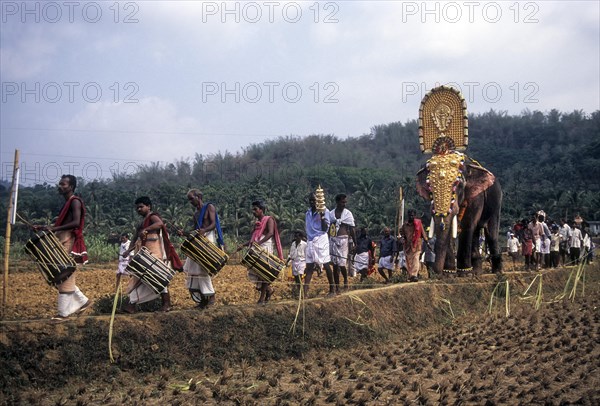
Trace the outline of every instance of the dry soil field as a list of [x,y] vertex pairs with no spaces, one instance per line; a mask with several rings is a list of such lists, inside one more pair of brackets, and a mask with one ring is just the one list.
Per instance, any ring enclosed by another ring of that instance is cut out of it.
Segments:
[[197,310],[183,287],[183,275],[178,274],[171,286],[174,310],[168,313],[146,311],[133,315],[116,315],[112,333],[113,363],[109,358],[109,314],[114,285],[113,264],[103,268],[91,266],[79,271],[78,286],[97,303],[90,312],[61,324],[51,324],[48,318],[54,314],[56,294],[27,262],[11,268],[7,301],[0,336],[0,404],[63,405],[122,405],[254,404],[258,405],[335,404],[600,404],[600,281],[598,265],[587,266],[585,292],[580,287],[574,300],[559,299],[573,267],[543,272],[543,300],[539,310],[534,309],[534,298],[521,295],[537,274],[516,272],[504,275],[509,280],[510,314],[507,318],[503,291],[488,315],[488,307],[492,291],[500,279],[493,275],[384,285],[376,278],[363,285],[355,283],[351,291],[326,300],[324,275],[302,307],[290,297],[288,282],[278,281],[273,301],[266,306],[256,305],[257,296],[240,266],[227,266],[214,281],[219,304],[207,310]]

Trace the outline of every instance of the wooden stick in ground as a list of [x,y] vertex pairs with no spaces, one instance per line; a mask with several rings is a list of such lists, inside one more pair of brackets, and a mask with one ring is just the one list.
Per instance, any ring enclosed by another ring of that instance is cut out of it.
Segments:
[[13,216],[12,214],[14,205],[16,205],[16,194],[18,185],[19,161],[19,150],[15,150],[14,164],[13,169],[13,177],[11,187],[11,192],[9,197],[9,201],[7,213],[7,223],[5,237],[4,262],[3,293],[2,291],[2,318],[4,318],[6,304],[8,281],[9,259],[11,234],[12,228]]

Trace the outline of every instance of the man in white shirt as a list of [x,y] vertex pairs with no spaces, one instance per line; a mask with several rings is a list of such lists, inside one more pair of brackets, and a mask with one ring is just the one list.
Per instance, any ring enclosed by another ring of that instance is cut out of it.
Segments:
[[127,233],[122,233],[120,239],[121,243],[120,244],[119,253],[118,268],[116,274],[116,288],[118,289],[120,284],[122,275],[129,275],[129,272],[125,269],[134,255],[131,251],[127,257],[123,257],[122,254],[129,249],[131,241],[130,241]]
[[559,230],[560,241],[559,246],[559,252],[563,267],[566,265],[567,254],[569,251],[569,245],[572,234],[572,229],[568,224],[565,219],[561,219],[561,226]]
[[579,264],[581,253],[581,248],[583,241],[583,236],[580,229],[578,224],[574,224],[572,231],[572,235],[570,241],[570,255],[572,264]]
[[322,265],[325,270],[329,286],[329,292],[328,296],[335,296],[335,287],[331,259],[328,233],[330,216],[327,208],[322,212],[317,209],[316,200],[316,195],[312,192],[308,198],[310,207],[305,214],[305,222],[307,242],[306,253],[306,275],[304,281],[304,296],[307,297],[309,287],[314,271],[319,272]]
[[517,259],[518,259],[519,251],[521,245],[519,241],[515,236],[514,233],[511,232],[507,241],[507,247],[508,255],[512,258],[513,268],[512,266],[513,270],[514,271]]

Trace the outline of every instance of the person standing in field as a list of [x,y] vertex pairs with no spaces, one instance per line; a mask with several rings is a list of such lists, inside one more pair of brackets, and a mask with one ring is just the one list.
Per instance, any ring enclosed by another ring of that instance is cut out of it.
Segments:
[[[380,241],[379,248],[380,248],[378,266],[378,272],[384,279],[385,283],[390,283],[393,273],[394,264],[397,259],[398,253],[397,241],[391,235],[389,227],[384,227],[383,231],[383,235]],[[385,274],[387,269],[387,275]]]
[[[224,240],[219,218],[213,203],[203,203],[203,195],[201,191],[197,189],[192,189],[187,192],[187,198],[189,202],[195,209],[192,219],[193,223],[193,227],[199,234],[204,236],[211,244],[224,247]],[[192,298],[198,305],[199,309],[203,309],[212,306],[216,303],[216,295],[210,274],[203,266],[197,263],[190,258],[187,258],[184,264],[184,271],[186,274],[186,287],[189,291]]]
[[291,260],[292,264],[292,274],[294,279],[294,283],[292,289],[292,295],[295,299],[299,295],[302,283],[302,279],[306,268],[306,250],[307,244],[304,238],[304,234],[301,230],[294,231],[294,240],[291,245],[288,258],[286,262],[286,267]]
[[[136,199],[135,203],[137,212],[143,219],[142,223],[137,227],[136,232],[132,240],[135,243],[139,239],[141,246],[146,248],[152,256],[168,264],[173,270],[181,270],[183,266],[170,241],[166,226],[158,213],[152,211],[152,202],[150,198],[145,195]],[[143,303],[151,301],[159,297],[137,277],[132,276],[129,281],[127,289],[127,293],[129,296],[129,304],[123,309],[127,313],[135,313],[137,303]],[[162,301],[161,311],[166,312],[170,311],[171,307],[170,294],[166,286],[160,294]],[[135,247],[134,243],[121,256],[128,257]]]
[[427,237],[424,230],[420,219],[415,218],[416,213],[413,209],[407,211],[407,221],[401,226],[400,233],[403,239],[403,244],[406,257],[406,265],[410,282],[417,282],[420,265],[420,259],[422,243],[420,242],[423,240],[427,241]]
[[581,248],[583,244],[583,235],[580,229],[580,225],[576,223],[573,225],[570,243],[570,249],[571,263],[575,265],[579,265],[581,254]]
[[559,227],[555,223],[552,227],[551,239],[550,244],[550,267],[555,268],[559,266],[560,254],[560,240]]
[[306,273],[304,283],[304,294],[306,298],[314,271],[319,273],[322,265],[325,269],[329,285],[329,291],[328,296],[335,296],[335,284],[332,267],[330,252],[329,238],[327,233],[330,223],[330,216],[327,209],[323,212],[317,211],[316,200],[316,195],[312,192],[309,197],[309,208],[305,215],[305,226],[307,239],[306,256]]
[[360,275],[360,281],[363,282],[368,277],[370,268],[374,265],[375,259],[375,245],[368,235],[368,231],[366,227],[361,227],[357,238],[356,249],[356,253],[354,259],[354,265],[357,271]]
[[129,235],[126,233],[122,233],[120,237],[120,242],[118,262],[118,268],[116,274],[116,287],[117,291],[121,282],[122,275],[130,275],[126,268],[134,254],[130,251],[129,255],[123,258],[123,253],[129,249],[131,241],[129,239]]
[[[283,252],[276,222],[272,216],[265,215],[266,207],[265,203],[261,200],[257,200],[252,203],[252,212],[256,220],[251,238],[248,242],[239,246],[236,251],[237,252],[245,246],[249,247],[254,243],[258,244],[263,250],[269,254],[273,255],[275,251],[280,259],[283,259]],[[248,270],[248,279],[255,284],[256,288],[260,293],[258,304],[266,304],[271,298],[274,291],[271,283],[261,278],[257,272],[251,266]]]
[[517,258],[518,260],[519,250],[521,246],[521,245],[519,241],[516,237],[514,233],[511,232],[507,241],[507,247],[508,255],[512,258],[513,270],[514,271],[516,266]]
[[343,289],[348,290],[348,275],[346,266],[348,261],[349,249],[350,240],[356,246],[355,228],[355,223],[353,215],[346,207],[348,197],[344,194],[339,194],[335,196],[336,206],[333,210],[329,211],[329,220],[330,226],[329,231],[330,241],[330,251],[331,261],[333,265],[333,276],[336,294],[340,293],[340,272],[343,278]]
[[560,239],[559,254],[562,262],[562,266],[566,266],[567,260],[567,254],[568,256],[570,245],[569,247],[571,236],[572,236],[572,232],[571,228],[567,222],[563,217],[560,221],[561,225],[559,231]]
[[[87,252],[84,241],[83,234],[85,219],[85,207],[82,199],[74,194],[77,184],[77,178],[72,175],[63,175],[58,184],[58,193],[66,200],[53,226],[34,226],[34,230],[52,231],[68,253],[73,256],[76,263],[83,264],[87,263]],[[76,273],[73,273],[64,281],[56,286],[58,291],[58,314],[51,319],[55,322],[65,321],[70,315],[82,313],[90,307],[92,303],[81,291],[76,284]]]

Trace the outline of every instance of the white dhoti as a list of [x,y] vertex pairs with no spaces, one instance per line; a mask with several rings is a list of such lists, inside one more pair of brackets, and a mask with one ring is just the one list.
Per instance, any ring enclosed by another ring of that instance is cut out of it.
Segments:
[[[157,293],[151,288],[146,285],[137,277],[132,275],[128,283],[126,290],[129,297],[129,302],[132,304],[145,303],[157,299],[162,293],[168,293],[168,286],[162,292]],[[147,239],[144,245],[154,257],[165,260],[165,251],[163,245],[162,238],[160,237],[156,240]]]
[[318,236],[307,242],[306,255],[306,263],[309,264],[315,263],[321,265],[331,262],[329,242],[329,238],[327,234],[323,234]]
[[306,264],[305,260],[297,259],[292,261],[292,272],[293,276],[297,276],[305,274],[304,273],[306,268]]
[[[160,293],[157,293],[152,289],[143,283],[138,277],[132,276],[129,281],[127,287],[127,293],[129,297],[129,302],[133,304],[143,303],[147,302],[152,301],[160,297]],[[165,289],[162,293],[167,293],[167,287]]]
[[[183,270],[186,274],[186,287],[190,292],[193,299],[195,293],[206,296],[213,296],[215,292],[210,275],[202,266],[188,257],[185,262]],[[216,238],[214,230],[204,235],[211,243],[216,245]]]
[[550,254],[550,239],[544,236],[545,237],[540,237],[540,252],[543,254]]
[[379,268],[385,268],[383,269],[393,270],[394,266],[392,259],[392,256],[390,255],[391,256],[381,257],[378,264]]
[[[79,310],[88,303],[89,299],[84,295],[76,285],[76,275],[74,272],[70,277],[57,286],[58,292],[59,292],[57,305],[58,313],[61,317],[68,317]],[[67,252],[71,252],[74,242],[74,238],[71,231],[57,231],[55,234]]]
[[398,262],[399,260],[398,266],[401,268],[406,268],[406,256],[404,251],[400,251],[398,257]]
[[76,291],[66,292],[59,292],[57,305],[58,309],[58,314],[63,317],[67,317],[80,310],[83,306],[87,304],[89,299],[81,292],[79,288],[75,286]]
[[354,258],[354,266],[357,271],[363,270],[364,269],[368,269],[369,263],[369,255],[368,251],[358,254],[356,254]]
[[345,267],[347,262],[348,254],[348,236],[347,235],[343,236],[332,237],[330,240],[330,251],[331,261],[336,265]]
[[129,257],[127,258],[122,258],[120,257],[119,259],[118,268],[116,273],[122,275],[129,275],[129,273],[126,269],[129,263],[130,259]]

